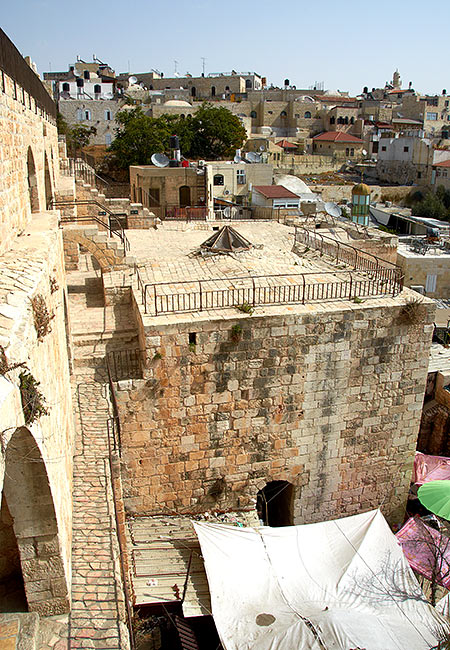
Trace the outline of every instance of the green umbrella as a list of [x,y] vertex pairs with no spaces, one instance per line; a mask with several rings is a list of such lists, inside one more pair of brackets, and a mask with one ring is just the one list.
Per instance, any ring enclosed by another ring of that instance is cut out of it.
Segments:
[[429,510],[438,516],[450,521],[450,480],[435,480],[424,484],[419,488],[417,494],[420,502]]

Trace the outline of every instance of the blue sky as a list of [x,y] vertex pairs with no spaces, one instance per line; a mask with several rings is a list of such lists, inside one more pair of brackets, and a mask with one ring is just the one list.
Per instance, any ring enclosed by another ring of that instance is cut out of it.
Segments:
[[118,72],[143,72],[155,68],[172,77],[176,59],[179,72],[199,75],[202,71],[201,56],[206,58],[206,73],[236,70],[241,71],[253,70],[267,77],[269,82],[281,86],[286,77],[299,88],[308,88],[316,81],[323,81],[326,88],[361,92],[363,86],[383,86],[398,66],[405,87],[411,80],[416,91],[433,93],[450,88],[449,55],[447,28],[450,21],[450,2],[443,1],[436,11],[427,13],[424,0],[380,0],[371,3],[352,0],[337,1],[287,0],[283,2],[239,0],[85,0],[19,0],[7,3],[3,0],[2,28],[24,55],[29,54],[37,64],[39,72],[65,70],[78,54],[83,60],[91,60],[92,54],[111,65]]

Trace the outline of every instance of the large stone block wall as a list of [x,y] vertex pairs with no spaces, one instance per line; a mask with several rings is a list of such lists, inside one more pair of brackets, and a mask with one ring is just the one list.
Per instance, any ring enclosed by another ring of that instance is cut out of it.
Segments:
[[[58,159],[58,145],[56,125],[37,107],[34,98],[28,95],[21,87],[5,74],[4,79],[4,90],[0,82],[0,164],[1,168],[0,181],[0,254],[9,248],[15,236],[23,230],[32,217],[31,213],[46,209],[46,200],[51,194],[58,183],[59,174]],[[33,197],[33,211],[31,208],[27,160],[29,150],[34,162],[35,174],[32,179]],[[45,176],[45,158],[47,162],[51,188],[46,189]]]
[[[257,491],[273,480],[287,480],[295,486],[294,523],[312,522],[382,506],[386,516],[400,521],[407,495],[418,431],[427,370],[434,307],[427,304],[425,320],[415,325],[402,324],[403,297],[379,300],[362,305],[340,304],[291,308],[287,315],[232,317],[219,320],[183,322],[152,327],[149,321],[140,333],[141,344],[145,341],[149,366],[145,379],[119,383],[118,396],[122,427],[123,484],[126,508],[132,513],[146,513],[254,507]],[[196,344],[189,345],[189,334],[196,334]]]
[[[48,409],[48,415],[44,415],[28,426],[28,441],[23,442],[24,453],[15,437],[24,425],[24,418],[18,393],[18,376],[22,367],[6,375],[0,387],[0,427],[2,443],[0,458],[0,491],[11,473],[7,465],[8,455],[16,451],[14,463],[24,461],[23,472],[15,490],[10,491],[16,501],[11,509],[11,497],[7,499],[14,520],[29,607],[45,615],[68,612],[71,574],[72,486],[72,463],[74,447],[74,431],[68,359],[69,349],[65,320],[66,285],[61,231],[57,227],[57,216],[51,213],[35,214],[22,237],[16,238],[13,248],[2,256],[0,263],[0,344],[4,349],[9,363],[23,363],[37,381]],[[31,298],[42,295],[51,318],[49,332],[39,340],[35,329]],[[50,497],[45,497],[45,489],[49,490]],[[36,515],[32,522],[30,512]]]

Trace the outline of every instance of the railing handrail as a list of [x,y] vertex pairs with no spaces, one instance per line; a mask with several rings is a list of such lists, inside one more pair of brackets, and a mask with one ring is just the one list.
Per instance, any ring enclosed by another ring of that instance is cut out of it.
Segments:
[[65,223],[80,221],[94,221],[102,225],[112,234],[116,235],[121,239],[125,252],[130,251],[130,243],[120,222],[118,216],[126,215],[126,213],[114,213],[107,207],[95,200],[81,200],[61,201],[53,199],[49,203],[49,207],[61,207],[85,205],[95,205],[100,208],[109,215],[110,218],[115,222],[117,227],[112,227],[110,223],[109,224],[100,219],[97,215],[73,216],[75,215],[65,216],[61,217],[60,222]]

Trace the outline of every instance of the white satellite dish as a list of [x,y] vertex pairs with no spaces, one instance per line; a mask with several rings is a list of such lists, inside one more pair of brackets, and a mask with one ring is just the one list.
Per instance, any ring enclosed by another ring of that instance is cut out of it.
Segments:
[[78,77],[81,76],[81,72],[78,69],[74,68],[73,72],[74,76]]
[[168,166],[169,164],[169,159],[165,154],[157,153],[156,153],[151,156],[151,162],[157,167],[163,168]]
[[137,77],[135,76],[130,76],[128,79],[129,84],[133,85],[134,83],[135,85],[137,81]]
[[234,157],[233,161],[237,164],[242,162],[242,160],[241,156],[240,156],[236,154]]
[[261,162],[261,158],[260,154],[257,153],[252,151],[250,151],[245,154],[245,160],[248,162],[253,163],[257,163]]
[[367,151],[364,149],[363,148],[362,153],[365,157],[367,155]]
[[259,148],[260,151],[263,152],[265,151],[265,146],[263,145],[262,144]]
[[327,213],[329,215],[333,217],[339,217],[342,215],[342,211],[340,207],[336,204],[332,202],[326,202],[324,206]]

